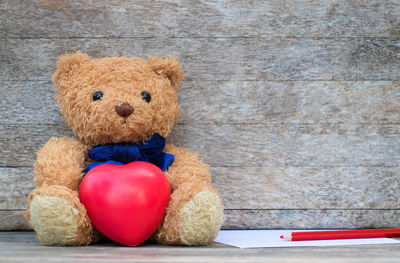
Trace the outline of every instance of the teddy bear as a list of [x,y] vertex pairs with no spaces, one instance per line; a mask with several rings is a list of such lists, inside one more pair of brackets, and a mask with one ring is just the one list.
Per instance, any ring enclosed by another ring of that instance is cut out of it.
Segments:
[[[178,87],[184,76],[182,68],[177,59],[171,56],[161,57],[149,57],[145,59],[133,57],[107,57],[92,59],[86,54],[79,51],[72,54],[66,54],[58,58],[55,72],[52,76],[60,112],[76,137],[52,137],[37,153],[34,165],[34,177],[35,189],[30,193],[25,217],[41,243],[45,245],[87,245],[98,241],[101,235],[92,225],[84,205],[80,201],[78,191],[85,169],[95,162],[90,155],[91,150],[100,145],[111,145],[121,143],[139,144],[154,136],[164,139],[169,135],[179,116],[178,95]],[[170,199],[163,221],[150,239],[160,244],[197,246],[209,244],[216,236],[222,224],[224,216],[222,200],[216,189],[212,188],[209,167],[200,160],[198,154],[172,144],[166,144],[162,152],[174,157],[172,162],[165,171],[171,190]]]

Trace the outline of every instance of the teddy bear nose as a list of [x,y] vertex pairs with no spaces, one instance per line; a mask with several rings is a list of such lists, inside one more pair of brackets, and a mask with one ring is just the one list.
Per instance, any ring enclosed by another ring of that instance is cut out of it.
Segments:
[[129,103],[124,103],[118,106],[118,105],[115,106],[115,110],[119,116],[124,117],[124,118],[127,117],[133,113],[134,109]]

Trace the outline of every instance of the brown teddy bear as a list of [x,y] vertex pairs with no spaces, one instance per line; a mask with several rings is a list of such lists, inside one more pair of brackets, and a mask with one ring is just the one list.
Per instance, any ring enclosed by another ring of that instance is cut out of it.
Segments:
[[[45,245],[86,245],[97,241],[100,235],[93,227],[78,196],[78,188],[84,174],[84,168],[94,162],[88,156],[89,151],[93,146],[121,143],[141,143],[155,134],[167,137],[178,118],[179,113],[177,89],[183,77],[183,72],[175,57],[148,57],[148,61],[139,58],[111,57],[92,59],[86,54],[79,52],[59,57],[56,71],[52,77],[57,92],[56,97],[63,117],[77,138],[64,137],[60,138],[52,138],[38,151],[34,167],[34,180],[36,187],[29,196],[26,218],[37,234],[37,238]],[[209,244],[215,237],[223,222],[223,206],[221,198],[215,189],[210,186],[211,180],[208,166],[200,161],[197,154],[170,144],[165,146],[163,152],[174,155],[174,161],[165,172],[171,188],[170,200],[164,220],[152,237],[156,242],[164,244],[201,245]]]

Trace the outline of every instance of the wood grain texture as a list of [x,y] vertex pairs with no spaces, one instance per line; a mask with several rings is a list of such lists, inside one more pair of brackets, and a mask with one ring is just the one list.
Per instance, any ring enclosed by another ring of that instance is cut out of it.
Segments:
[[229,210],[225,211],[226,219],[224,225],[224,229],[242,229],[287,228],[296,228],[300,229],[305,228],[330,228],[391,228],[400,227],[400,210],[316,210],[309,209],[305,210]]
[[44,0],[27,1],[6,0],[1,2],[0,7],[6,20],[1,25],[0,30],[6,37],[27,37],[32,38],[55,37],[67,38],[84,37],[158,37],[162,36],[177,37],[259,37],[267,36],[284,37],[391,37],[400,35],[400,24],[398,18],[400,14],[400,5],[398,1],[347,1],[341,0],[331,1],[327,0],[285,1],[276,0],[270,1],[229,1],[228,3],[219,1],[150,1],[78,1]]
[[[304,166],[321,167],[342,166],[386,166],[395,167],[400,166],[400,156],[398,152],[400,145],[400,124],[379,125],[371,124],[250,124],[201,124],[176,125],[167,141],[200,153],[205,162],[214,167],[235,167]],[[37,150],[46,143],[50,137],[71,136],[72,132],[66,124],[57,125],[0,125],[0,166],[31,166]]]
[[49,80],[54,68],[55,62],[58,56],[66,52],[84,51],[93,57],[114,56],[134,56],[143,57],[147,55],[173,55],[179,58],[183,65],[188,80],[204,81],[209,80],[398,80],[400,68],[400,51],[399,38],[352,38],[346,39],[270,38],[260,39],[246,38],[113,38],[31,39],[20,39],[2,38],[0,42],[0,80]]
[[278,124],[256,124],[252,125],[230,124],[211,124],[205,125],[199,124],[181,125],[175,126],[174,131],[170,137],[170,141],[200,153],[204,160],[212,166],[225,166],[229,167],[256,166],[264,167],[271,166],[313,166],[317,167],[342,166],[399,166],[400,157],[398,153],[400,141],[398,137],[400,126],[396,124],[390,125],[354,124]]
[[[268,209],[388,209],[399,209],[400,199],[397,193],[400,192],[400,186],[398,178],[400,167],[332,167],[328,168],[312,167],[211,167],[213,186],[220,192],[223,199],[225,208],[230,210],[237,209],[257,210]],[[25,209],[28,195],[34,187],[32,167],[20,168],[0,168],[0,210]]]
[[[191,81],[184,81],[179,92],[179,98],[181,109],[180,124],[203,123],[236,123],[240,124],[277,123],[309,124],[316,123],[339,123],[400,124],[400,81],[394,81],[207,81],[203,82]],[[55,91],[50,81],[4,81],[2,87],[7,96],[0,103],[0,124],[8,125],[23,124],[59,124],[63,122],[58,110],[58,106],[53,97]]]
[[211,164],[214,184],[225,200],[227,220],[223,228],[393,227],[399,225],[400,111],[400,2],[391,0],[379,1],[314,0],[296,1],[174,1],[121,1],[3,0],[0,4],[0,89],[4,94],[0,102],[0,229],[27,229],[22,215],[28,193],[32,188],[32,166],[36,151],[52,136],[71,136],[72,132],[63,122],[53,98],[54,91],[50,79],[57,57],[65,52],[84,51],[93,57],[118,56],[174,55],[180,59],[187,76],[180,90],[181,116],[169,139],[173,143],[199,152],[204,161]]
[[0,211],[4,210],[25,209],[30,191],[34,189],[33,176],[33,169],[26,167],[22,168],[0,167]]
[[210,169],[213,176],[213,184],[220,192],[223,198],[225,207],[230,210],[237,209],[306,209],[345,209],[400,209],[400,198],[398,194],[400,190],[399,176],[400,172],[400,167],[292,167],[287,167],[214,167]]
[[32,231],[20,231],[18,232],[0,232],[0,261],[4,263],[19,262],[90,262],[110,262],[114,263],[127,262],[192,262],[197,263],[214,262],[229,263],[234,262],[253,263],[264,262],[279,263],[283,262],[292,263],[308,262],[313,263],[325,263],[348,262],[356,263],[375,262],[397,262],[400,255],[399,244],[365,245],[322,247],[261,248],[253,249],[239,249],[215,242],[208,246],[200,247],[167,246],[151,244],[146,244],[136,247],[123,247],[109,241],[94,245],[82,247],[48,247],[40,245]]
[[31,229],[24,217],[25,211],[26,210],[0,210],[0,236],[2,233],[1,231],[14,230],[31,230]]

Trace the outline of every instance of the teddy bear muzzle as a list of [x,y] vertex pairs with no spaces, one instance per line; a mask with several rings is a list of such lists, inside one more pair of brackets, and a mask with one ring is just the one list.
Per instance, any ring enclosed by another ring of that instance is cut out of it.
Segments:
[[132,107],[129,103],[122,103],[121,105],[117,105],[115,106],[115,110],[119,116],[126,118],[131,115],[134,111],[133,105]]

